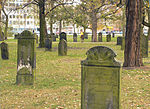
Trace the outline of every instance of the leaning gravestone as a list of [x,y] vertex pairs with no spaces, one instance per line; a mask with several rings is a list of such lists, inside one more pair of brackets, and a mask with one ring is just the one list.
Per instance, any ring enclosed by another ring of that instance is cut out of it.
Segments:
[[109,33],[106,37],[106,41],[109,42],[111,41],[111,34]]
[[143,34],[140,40],[141,49],[142,57],[144,58],[148,57],[148,36],[147,36]]
[[61,39],[58,46],[58,55],[61,56],[66,56],[67,54],[67,41],[63,39]]
[[2,42],[1,45],[1,56],[3,60],[5,60],[9,59],[9,57],[8,46],[9,45],[4,42]]
[[122,38],[124,37],[117,37],[117,45],[122,45]]
[[81,109],[119,109],[120,107],[120,74],[121,64],[114,59],[116,56],[116,55],[112,49],[102,46],[96,46],[98,47],[94,47],[87,51],[86,56],[87,54],[87,59],[83,61],[81,61]]
[[98,34],[98,42],[102,42],[102,33],[100,31]]
[[22,32],[18,38],[18,43],[17,60],[17,69],[16,84],[28,85],[32,85],[34,83],[35,73],[36,62],[35,58],[36,60],[35,53],[35,39],[33,34],[29,31],[26,30]]
[[74,33],[73,36],[73,42],[77,42],[77,33]]
[[49,34],[49,36],[48,34],[45,40],[45,45],[46,51],[51,51],[52,49],[52,35]]
[[60,40],[63,39],[67,41],[67,34],[65,32],[61,32],[63,33],[60,33]]

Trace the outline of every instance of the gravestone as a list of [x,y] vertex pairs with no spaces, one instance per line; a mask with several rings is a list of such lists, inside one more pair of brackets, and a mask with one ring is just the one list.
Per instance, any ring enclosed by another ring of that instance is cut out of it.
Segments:
[[77,33],[74,33],[73,36],[73,42],[77,42]]
[[113,39],[115,37],[115,33],[113,31],[112,35]]
[[88,39],[88,33],[84,33],[84,39]]
[[98,34],[98,42],[102,42],[102,33],[100,31]]
[[35,39],[33,34],[29,31],[26,30],[24,31],[19,35],[18,39],[18,43],[17,58],[17,69],[16,84],[19,85],[19,84],[24,85],[32,85],[34,83],[35,73],[36,64],[35,49]]
[[98,47],[94,47],[87,51],[86,56],[87,54],[87,59],[83,61],[81,61],[81,109],[119,109],[120,107],[120,74],[121,64],[114,59],[116,56],[116,55],[112,49],[102,46],[96,46]]
[[52,33],[53,42],[54,41],[56,41],[56,37],[54,33]]
[[9,58],[8,46],[9,45],[4,42],[2,42],[1,45],[1,56],[3,60],[8,60]]
[[125,37],[122,37],[122,39],[121,50],[125,50]]
[[52,49],[52,35],[49,34],[49,36],[48,34],[45,40],[45,50],[47,51],[51,51]]
[[111,41],[111,34],[109,33],[106,37],[106,41],[109,42]]
[[60,35],[60,40],[63,39],[67,41],[67,34],[65,32],[61,32]]
[[19,37],[19,33],[18,33],[13,36],[15,36],[14,39],[17,39]]
[[143,34],[140,40],[141,49],[142,57],[144,58],[148,57],[148,36],[147,36]]
[[66,56],[67,54],[67,41],[65,39],[61,39],[58,46],[58,55],[61,56]]
[[122,38],[124,37],[117,37],[117,45],[122,45]]

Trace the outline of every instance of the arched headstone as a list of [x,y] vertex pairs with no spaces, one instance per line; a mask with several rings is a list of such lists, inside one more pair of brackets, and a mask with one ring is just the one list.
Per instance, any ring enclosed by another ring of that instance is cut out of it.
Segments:
[[87,51],[86,56],[87,54],[87,59],[83,61],[81,61],[81,109],[119,109],[120,105],[120,70],[121,66],[120,63],[115,60],[116,55],[112,49],[102,46],[96,46],[98,47],[94,47]]
[[63,39],[67,41],[67,34],[65,32],[61,32],[63,33],[60,33],[60,40]]
[[28,85],[32,85],[34,83],[35,71],[36,64],[35,49],[35,39],[33,34],[29,31],[26,30],[24,31],[19,35],[18,39],[18,43],[17,58],[17,71],[16,84]]
[[102,33],[100,31],[98,34],[98,42],[102,42]]

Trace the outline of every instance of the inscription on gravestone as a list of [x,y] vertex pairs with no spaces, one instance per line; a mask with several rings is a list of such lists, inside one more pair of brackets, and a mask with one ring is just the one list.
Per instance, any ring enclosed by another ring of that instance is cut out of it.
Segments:
[[1,45],[1,56],[3,60],[5,60],[9,59],[9,57],[8,46],[9,45],[4,42],[2,42]]
[[17,58],[17,69],[16,84],[28,85],[32,85],[34,83],[35,71],[36,64],[35,59],[35,39],[33,34],[29,31],[26,30],[22,32],[18,38],[18,43]]
[[121,65],[113,58],[117,56],[116,55],[111,49],[103,46],[96,46],[98,47],[94,47],[87,51],[87,59],[83,61],[81,61],[81,109],[119,109],[120,107],[120,71]]

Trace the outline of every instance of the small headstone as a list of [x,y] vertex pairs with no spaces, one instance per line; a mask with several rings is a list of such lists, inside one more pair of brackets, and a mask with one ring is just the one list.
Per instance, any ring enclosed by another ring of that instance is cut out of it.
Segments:
[[52,35],[49,34],[49,36],[48,34],[45,40],[45,45],[46,51],[51,51],[52,49]]
[[53,41],[56,41],[56,36],[53,32],[52,35]]
[[77,42],[77,33],[74,33],[73,36],[73,42]]
[[1,56],[3,60],[5,60],[9,59],[9,57],[8,46],[9,45],[4,42],[2,42],[1,45]]
[[84,33],[84,39],[88,39],[88,34],[86,33]]
[[81,61],[81,109],[119,109],[120,107],[120,74],[121,64],[114,59],[116,56],[116,55],[112,49],[102,46],[96,46],[98,47],[94,47],[87,51],[86,56],[87,54],[87,59],[83,61]]
[[60,40],[63,39],[67,41],[67,34],[65,32],[61,32],[63,33],[60,33]]
[[122,45],[122,38],[124,37],[117,37],[117,45]]
[[115,37],[115,33],[113,31],[112,35],[113,39]]
[[141,45],[141,49],[142,57],[144,58],[148,57],[148,36],[147,36],[143,34],[143,35],[140,40]]
[[107,42],[109,42],[111,41],[111,34],[110,33],[106,36]]
[[66,56],[67,54],[67,41],[65,39],[61,39],[58,46],[58,55],[61,56]]
[[102,42],[102,33],[100,31],[98,34],[98,42]]
[[17,60],[17,69],[16,84],[19,85],[19,84],[24,85],[32,85],[34,83],[35,73],[36,62],[35,49],[35,43],[34,45],[35,40],[34,35],[29,31],[26,30],[22,32],[18,38],[18,43]]

